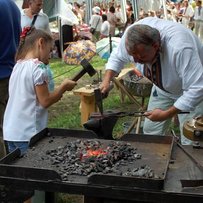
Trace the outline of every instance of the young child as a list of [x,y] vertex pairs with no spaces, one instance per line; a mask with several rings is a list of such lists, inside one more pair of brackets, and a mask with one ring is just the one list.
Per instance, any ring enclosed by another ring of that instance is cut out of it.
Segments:
[[107,20],[107,16],[108,15],[104,14],[102,16],[102,23],[100,33],[100,39],[102,39],[108,37],[109,37],[110,28],[110,24]]
[[61,99],[63,95],[66,91],[71,91],[77,83],[66,78],[61,84],[61,85],[52,92],[49,92],[48,87],[48,75],[46,66],[49,62],[50,53],[53,45],[51,35],[39,29],[27,27],[23,31],[21,35],[21,41],[16,56],[17,63],[14,67],[9,83],[9,98],[4,117],[3,128],[3,136],[8,146],[9,153],[18,147],[21,151],[21,156],[25,153],[29,145],[29,142],[33,135],[35,135],[47,126],[48,116],[48,112],[47,108]]

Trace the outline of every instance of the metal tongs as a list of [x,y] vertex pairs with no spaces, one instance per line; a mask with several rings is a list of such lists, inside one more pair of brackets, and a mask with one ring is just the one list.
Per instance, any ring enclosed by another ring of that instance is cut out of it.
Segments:
[[[132,112],[120,111],[107,111],[105,112],[93,112],[95,113],[91,114],[91,118],[98,118],[113,117],[124,117],[128,116],[139,117],[146,116],[145,113],[149,112],[147,111],[136,111]],[[178,114],[187,114],[191,112],[181,111],[183,112],[179,112]]]
[[120,112],[115,113],[115,116],[120,117],[131,116],[136,117],[140,117],[145,116],[145,112],[143,111],[141,111],[129,112],[122,111]]
[[100,112],[96,112],[91,115],[91,118],[98,118],[113,117],[124,117],[129,116],[138,117],[145,116],[145,112],[139,112],[141,111],[137,112],[139,111],[132,112],[118,111],[117,112],[113,111],[106,111],[108,112],[104,112],[101,114]]

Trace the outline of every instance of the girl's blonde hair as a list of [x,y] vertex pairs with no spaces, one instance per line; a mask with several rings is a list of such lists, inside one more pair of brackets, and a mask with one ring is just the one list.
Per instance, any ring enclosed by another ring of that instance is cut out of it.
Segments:
[[30,50],[35,49],[35,43],[38,39],[43,38],[46,44],[47,43],[52,43],[53,39],[51,35],[51,34],[40,29],[37,29],[33,27],[27,30],[22,32],[21,35],[20,43],[15,57],[16,61],[20,59],[24,59],[26,55]]

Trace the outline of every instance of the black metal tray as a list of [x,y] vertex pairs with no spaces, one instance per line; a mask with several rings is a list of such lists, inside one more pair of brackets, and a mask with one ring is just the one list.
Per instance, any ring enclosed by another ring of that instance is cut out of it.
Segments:
[[[122,141],[126,141],[131,143],[135,147],[139,150],[137,151],[142,153],[142,159],[136,161],[137,166],[144,165],[149,165],[155,172],[158,178],[151,178],[129,177],[112,175],[94,174],[89,177],[88,182],[94,184],[108,185],[115,186],[121,186],[136,187],[148,189],[156,189],[160,190],[164,189],[164,182],[166,178],[169,163],[173,147],[173,137],[169,136],[148,135],[134,134],[127,134],[123,136]],[[134,165],[130,166],[133,167]]]
[[[123,177],[118,175],[112,174],[107,175],[95,174],[88,176],[70,175],[68,182],[73,183],[114,186],[125,187],[136,187],[150,189],[163,189],[173,145],[173,137],[169,136],[143,135],[138,135],[130,134],[125,136],[118,142],[128,142],[142,154],[142,159],[136,161],[137,166],[145,164],[149,165],[154,170],[158,176],[158,178],[147,178],[127,177]],[[34,136],[30,143],[30,148],[25,157],[19,158],[19,150],[14,151],[0,161],[0,175],[26,179],[38,180],[57,181],[65,183],[65,182],[61,180],[60,176],[55,168],[46,160],[40,158],[45,154],[47,149],[52,149],[65,143],[77,139],[98,139],[96,135],[91,131],[60,129],[56,129],[46,128],[41,132]],[[113,141],[111,140],[107,140],[99,139],[103,143],[108,143]],[[134,164],[128,167],[135,167]]]

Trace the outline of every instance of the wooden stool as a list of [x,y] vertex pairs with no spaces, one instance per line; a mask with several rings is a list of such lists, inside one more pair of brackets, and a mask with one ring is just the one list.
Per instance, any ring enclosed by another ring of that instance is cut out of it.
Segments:
[[73,91],[73,92],[75,95],[79,95],[81,100],[80,105],[81,121],[81,125],[82,125],[87,121],[89,117],[92,112],[97,112],[98,110],[98,109],[95,102],[94,88],[90,87],[83,87],[78,89]]

